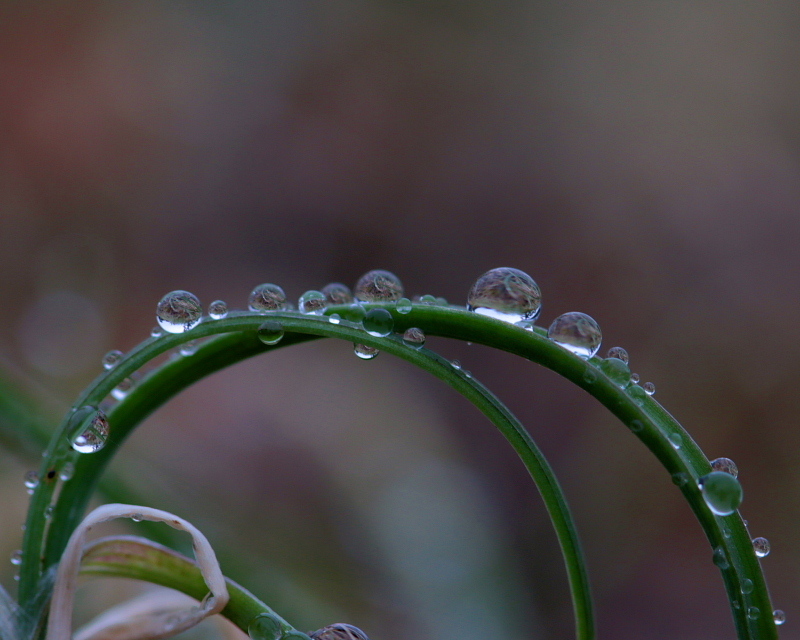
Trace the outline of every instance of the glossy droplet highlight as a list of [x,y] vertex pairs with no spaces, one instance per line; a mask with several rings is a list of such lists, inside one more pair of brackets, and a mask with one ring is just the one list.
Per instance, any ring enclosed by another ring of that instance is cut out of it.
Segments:
[[434,306],[437,305],[437,299],[434,295],[426,294],[418,297],[418,301],[422,304],[430,306]]
[[22,550],[14,550],[10,556],[10,560],[11,564],[17,566],[21,565],[23,556]]
[[520,270],[506,267],[489,270],[476,280],[469,292],[467,300],[468,310],[514,324],[522,320],[535,320],[541,312],[541,292],[536,282],[527,274]]
[[329,304],[334,305],[338,305],[349,304],[353,302],[353,295],[349,287],[341,283],[335,282],[334,283],[330,283],[323,287],[322,292],[325,296]]
[[369,640],[368,636],[359,628],[346,623],[335,623],[317,630],[309,634],[312,640]]
[[730,566],[725,550],[721,547],[716,547],[713,553],[713,561],[716,566],[722,570],[727,570]]
[[202,315],[202,307],[198,298],[192,293],[181,290],[176,290],[165,295],[158,303],[156,313],[157,322],[162,329],[171,333],[180,333],[190,330],[200,322]]
[[279,621],[273,616],[267,613],[264,613],[257,616],[249,623],[247,632],[251,640],[279,640],[283,634],[283,628]]
[[65,482],[70,480],[74,474],[74,464],[68,461],[63,464],[59,470],[59,478]]
[[285,332],[282,323],[273,320],[269,320],[260,325],[257,331],[257,336],[262,343],[269,345],[276,345],[284,336]]
[[424,346],[426,339],[424,332],[420,328],[414,327],[409,327],[404,333],[402,338],[404,343],[405,344],[414,348],[419,349]]
[[754,588],[754,584],[752,580],[748,578],[744,578],[741,583],[740,590],[743,595],[747,595],[753,592]]
[[407,298],[400,298],[396,304],[396,309],[398,313],[405,314],[410,313],[413,307],[411,301]]
[[341,322],[341,318],[339,314],[335,313],[331,313],[328,317],[329,322],[333,324],[337,324],[337,325]]
[[781,610],[774,610],[773,613],[773,620],[775,624],[779,626],[784,624],[786,621],[786,614]]
[[607,358],[615,358],[620,360],[626,364],[630,363],[629,362],[629,354],[624,348],[620,347],[613,347],[609,349],[607,354]]
[[738,466],[729,458],[722,457],[714,460],[710,463],[713,470],[727,473],[731,475],[735,478],[738,477]]
[[190,356],[195,354],[199,345],[196,340],[190,340],[180,345],[179,350],[178,350],[181,356]]
[[71,430],[74,429],[71,444],[72,448],[79,453],[95,453],[104,447],[109,434],[109,425],[108,420],[104,412],[94,407],[86,406],[75,411],[70,421]]
[[355,355],[364,360],[370,360],[376,357],[379,353],[379,349],[363,344],[354,344],[354,351]]
[[654,383],[650,382],[645,382],[642,386],[642,388],[647,394],[652,396],[655,392],[655,387]]
[[630,382],[630,370],[627,364],[622,360],[615,357],[609,357],[601,362],[599,366],[602,372],[615,384],[622,389],[626,388]]
[[762,537],[757,537],[752,540],[753,545],[754,549],[755,555],[760,558],[766,557],[770,552],[770,543],[766,538]]
[[674,449],[680,449],[683,443],[683,439],[682,434],[676,432],[672,432],[674,433],[669,434],[668,438]]
[[596,354],[600,346],[602,339],[601,331],[595,320],[586,314],[579,312],[568,312],[555,319],[548,329],[548,338],[560,346],[585,359],[590,358]]
[[159,327],[153,327],[150,333],[151,337],[156,338],[161,337],[163,334],[163,330]]
[[636,385],[630,385],[626,388],[626,392],[631,398],[637,406],[643,406],[647,398],[649,397],[645,391],[640,386]]
[[36,471],[31,470],[25,473],[24,478],[24,486],[32,492],[39,484],[39,477]]
[[228,313],[228,309],[227,305],[224,301],[220,300],[215,300],[209,305],[208,310],[208,315],[213,319],[217,320],[222,319],[226,317]]
[[368,311],[362,321],[363,328],[371,335],[377,337],[385,337],[392,333],[394,326],[394,321],[392,315],[388,310],[381,308],[376,308]]
[[111,391],[111,395],[117,400],[121,400],[125,398],[130,392],[134,388],[135,384],[131,378],[125,378],[120,382],[118,386]]
[[321,291],[311,290],[304,293],[300,298],[298,304],[298,308],[301,313],[318,315],[322,314],[328,303],[328,302],[324,294]]
[[713,513],[721,516],[730,515],[737,510],[742,501],[743,495],[742,489],[737,479],[727,473],[715,471],[699,479],[699,484],[704,500]]
[[401,282],[398,277],[389,271],[381,270],[372,270],[362,276],[358,281],[354,290],[354,294],[357,299],[364,302],[387,302],[399,300],[403,295],[403,287]]
[[638,384],[640,380],[640,375],[637,373],[631,373],[630,380],[631,384]]
[[111,350],[103,356],[102,360],[102,364],[105,369],[108,370],[112,369],[123,357],[123,353],[118,350]]
[[257,286],[252,290],[248,299],[248,307],[250,311],[259,312],[279,311],[285,309],[286,305],[286,295],[284,291],[280,286],[270,283],[266,283]]

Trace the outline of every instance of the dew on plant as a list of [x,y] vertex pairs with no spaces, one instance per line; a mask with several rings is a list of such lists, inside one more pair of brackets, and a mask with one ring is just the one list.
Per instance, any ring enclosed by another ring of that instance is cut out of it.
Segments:
[[10,561],[12,565],[17,566],[21,565],[23,556],[23,553],[21,549],[19,549],[12,552],[10,556]]
[[535,324],[532,320],[521,320],[514,323],[514,325],[528,331],[532,332],[534,328]]
[[638,384],[640,381],[640,375],[637,373],[631,373],[630,380],[631,384]]
[[333,324],[337,324],[337,325],[341,322],[341,318],[339,314],[335,313],[331,313],[328,317],[329,322]]
[[59,470],[59,479],[65,482],[70,480],[74,473],[74,465],[71,461],[66,461]]
[[24,486],[32,493],[35,488],[39,485],[39,474],[35,471],[32,470],[25,473],[24,478]]
[[222,319],[226,317],[228,313],[228,309],[227,305],[224,301],[220,300],[215,300],[209,305],[208,310],[208,314],[212,319],[217,320]]
[[379,353],[379,349],[363,344],[354,344],[354,351],[355,355],[364,360],[370,360],[376,357]]
[[273,615],[266,613],[262,613],[254,618],[248,625],[247,632],[251,640],[279,640],[283,634],[283,629],[281,624]]
[[338,305],[349,304],[353,302],[353,295],[349,287],[341,283],[335,282],[334,283],[330,283],[323,287],[321,291],[325,295],[326,299],[330,305]]
[[412,309],[412,303],[410,299],[404,297],[397,300],[396,305],[396,309],[398,313],[405,314],[409,313]]
[[402,337],[404,344],[418,349],[424,346],[426,339],[424,332],[420,328],[414,327],[409,327],[404,333]]
[[111,350],[104,355],[102,359],[102,364],[105,369],[108,370],[112,369],[123,357],[123,353],[118,350]]
[[748,608],[747,615],[748,619],[755,621],[760,618],[760,610],[756,606],[752,606]]
[[164,334],[163,333],[162,329],[159,327],[153,327],[150,333],[151,337],[156,338],[160,337]]
[[111,391],[111,395],[117,400],[121,400],[125,398],[133,388],[135,386],[135,382],[129,377],[124,379]]
[[541,292],[536,282],[525,272],[512,268],[496,268],[488,271],[479,277],[472,286],[468,294],[467,303],[468,310],[514,324],[521,320],[535,320],[541,312]]
[[654,383],[650,382],[646,382],[642,385],[642,389],[649,395],[654,395],[656,389]]
[[590,358],[595,355],[601,344],[602,336],[600,328],[593,318],[581,312],[568,312],[556,318],[548,329],[548,338],[560,346],[585,359]]
[[437,305],[437,299],[434,295],[426,294],[419,297],[419,303],[429,306],[433,306]]
[[257,331],[257,336],[261,342],[267,345],[276,345],[284,336],[284,328],[281,322],[273,320],[268,320],[260,325]]
[[674,484],[679,487],[683,487],[687,485],[689,481],[689,476],[684,472],[675,472],[671,477]]
[[699,479],[699,484],[704,500],[713,513],[723,516],[733,514],[742,502],[743,494],[741,486],[736,478],[725,472],[713,471]]
[[55,507],[52,503],[46,507],[44,511],[44,515],[46,519],[50,519],[52,518]]
[[130,519],[134,522],[140,522],[144,519],[143,518],[142,514],[138,513],[135,513],[131,514]]
[[165,295],[158,303],[156,313],[157,322],[162,329],[171,333],[180,333],[190,330],[200,322],[202,315],[202,307],[198,298],[192,293],[181,290],[176,290]]
[[599,379],[599,375],[596,368],[590,364],[587,363],[584,373],[583,377],[584,381],[588,384],[594,384]]
[[601,362],[599,366],[602,372],[615,384],[623,390],[630,384],[630,369],[624,360],[614,357],[609,357]]
[[179,350],[180,355],[185,356],[190,356],[195,354],[197,350],[198,346],[198,342],[195,340],[190,340],[180,345]]
[[440,296],[436,298],[436,304],[439,306],[448,306],[448,302],[446,298]]
[[354,303],[347,308],[342,314],[343,318],[351,322],[357,323],[361,322],[364,318],[366,314],[365,309],[358,303]]
[[741,583],[740,590],[743,595],[747,595],[753,592],[754,588],[754,584],[752,580],[748,578],[744,578]]
[[629,385],[625,390],[637,406],[643,406],[648,395],[643,388],[637,385]]
[[635,419],[630,423],[630,428],[632,432],[637,433],[643,431],[645,426],[641,420]]
[[450,363],[453,368],[457,370],[461,370],[462,366],[459,360],[455,359],[450,362]]
[[363,302],[387,302],[396,301],[403,297],[403,287],[401,282],[398,277],[389,271],[381,270],[373,270],[361,276],[356,285],[354,291],[355,298]]
[[773,620],[775,624],[779,626],[784,624],[786,620],[786,614],[781,610],[778,609],[773,611]]
[[324,294],[320,291],[314,290],[306,291],[299,299],[298,304],[298,309],[301,313],[318,315],[322,314],[328,302]]
[[368,636],[359,628],[346,623],[335,623],[317,630],[309,634],[312,640],[369,640]]
[[735,478],[738,477],[738,466],[730,459],[725,457],[721,457],[714,460],[710,463],[713,470],[727,473],[731,475]]
[[624,348],[620,347],[613,347],[608,350],[607,358],[612,358],[619,359],[627,365],[629,362],[629,354]]
[[754,549],[755,555],[760,558],[766,557],[770,552],[770,543],[766,538],[762,537],[757,537],[752,540]]
[[371,335],[377,337],[385,337],[392,333],[394,326],[394,320],[390,312],[383,308],[375,308],[368,311],[362,321],[363,328]]
[[259,312],[279,311],[286,309],[286,295],[284,291],[280,286],[270,283],[267,283],[256,286],[251,292],[248,299],[248,307],[250,311]]
[[95,407],[87,405],[76,410],[70,420],[71,440],[71,447],[79,453],[93,453],[99,451],[105,446],[109,433],[109,424],[105,413]]
[[668,438],[674,449],[680,449],[683,443],[683,438],[681,434],[677,432],[672,432],[674,433],[669,434]]
[[724,570],[728,569],[730,566],[728,558],[726,553],[723,547],[719,546],[714,549],[713,556],[713,562],[719,569]]

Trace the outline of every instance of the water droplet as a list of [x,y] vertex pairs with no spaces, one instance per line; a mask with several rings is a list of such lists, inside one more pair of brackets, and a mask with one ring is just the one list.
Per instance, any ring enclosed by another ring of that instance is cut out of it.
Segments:
[[366,360],[370,360],[376,357],[379,353],[379,349],[363,344],[354,344],[354,351],[355,355],[362,359]]
[[643,422],[637,419],[630,422],[630,428],[632,432],[637,433],[643,431],[645,426]]
[[716,566],[722,570],[727,570],[730,566],[725,550],[721,547],[716,547],[713,553],[713,561]]
[[467,308],[471,311],[511,323],[526,319],[535,320],[541,312],[541,292],[534,279],[521,270],[510,268],[496,268],[486,272],[476,280],[469,292],[467,300]]
[[638,406],[643,406],[645,403],[645,399],[649,397],[646,393],[640,386],[636,385],[629,385],[625,391],[634,402]]
[[754,588],[754,584],[752,580],[748,578],[744,578],[741,583],[740,590],[743,595],[747,595],[753,592]]
[[249,624],[247,630],[249,637],[253,640],[279,640],[283,634],[283,628],[279,621],[274,616],[264,613],[255,617]]
[[675,432],[670,434],[669,434],[668,438],[670,442],[675,449],[680,449],[683,443],[683,436],[679,433]]
[[419,303],[430,306],[435,306],[437,303],[437,299],[435,296],[428,294],[419,297]]
[[587,363],[583,378],[587,384],[594,384],[599,378],[599,374],[594,366]]
[[735,478],[727,473],[715,471],[699,479],[699,484],[704,500],[713,513],[723,516],[733,514],[742,502],[743,494],[741,486]]
[[258,328],[257,333],[259,340],[265,344],[270,345],[275,345],[284,337],[284,329],[282,323],[270,320],[263,323]]
[[275,311],[286,309],[286,296],[284,291],[280,286],[270,283],[266,283],[256,286],[251,292],[248,301],[248,307],[250,311],[260,312]]
[[365,310],[359,303],[355,303],[348,307],[342,314],[343,318],[351,322],[357,323],[361,322],[364,318],[366,314]]
[[620,360],[627,365],[629,362],[629,354],[624,348],[620,347],[613,347],[609,349],[607,354],[607,358],[615,358]]
[[35,488],[39,485],[39,474],[35,471],[32,470],[25,473],[24,478],[24,484],[29,491],[31,494]]
[[372,270],[360,277],[355,287],[354,292],[356,299],[365,302],[384,302],[395,301],[403,297],[403,287],[400,280],[393,273],[383,270]]
[[527,331],[533,332],[535,324],[532,320],[521,320],[514,323],[514,325],[523,329]]
[[770,543],[766,538],[762,537],[757,537],[752,540],[753,545],[756,556],[760,558],[766,557],[770,552]]
[[176,290],[165,295],[158,303],[156,313],[158,324],[162,329],[171,333],[180,333],[190,330],[200,322],[202,315],[202,307],[198,298],[192,293],[181,290]]
[[784,624],[786,620],[786,614],[781,610],[773,610],[773,619],[775,624],[779,626]]
[[738,477],[738,469],[736,464],[729,458],[722,457],[714,460],[710,463],[713,470],[727,473],[731,475],[735,478]]
[[734,609],[739,610],[741,609],[741,604],[738,599],[732,601],[733,607]]
[[748,608],[747,616],[749,620],[755,620],[759,619],[760,615],[760,611],[757,607],[753,606],[752,606]]
[[462,366],[459,360],[455,359],[450,362],[450,363],[453,368],[457,370],[461,370]]
[[412,302],[407,298],[403,297],[398,300],[396,304],[396,309],[398,313],[405,314],[409,313],[412,309]]
[[22,550],[16,550],[11,553],[10,557],[10,561],[12,565],[17,566],[21,565],[23,556]]
[[111,350],[103,356],[102,360],[102,364],[105,369],[108,370],[112,369],[123,357],[123,353],[118,350]]
[[385,337],[392,333],[394,326],[394,321],[390,312],[383,308],[376,308],[368,311],[362,321],[362,326],[370,335],[378,337]]
[[62,466],[59,471],[59,478],[63,481],[69,481],[72,477],[74,473],[74,463],[67,461]]
[[679,487],[683,487],[687,485],[689,481],[689,476],[684,472],[675,472],[671,477],[674,484]]
[[198,342],[194,339],[180,345],[179,350],[180,355],[188,357],[195,354],[197,350],[198,346]]
[[321,291],[311,290],[304,293],[300,298],[298,304],[299,311],[306,314],[313,314],[318,315],[322,314],[328,302],[325,296]]
[[220,300],[215,300],[209,305],[208,310],[208,314],[211,318],[216,320],[225,318],[228,313],[228,309],[227,305],[224,301]]
[[642,386],[643,389],[647,394],[652,396],[655,392],[655,387],[654,383],[650,382],[645,382]]
[[130,519],[134,522],[141,522],[143,518],[142,514],[140,513],[134,513],[130,515]]
[[403,333],[403,342],[407,345],[412,347],[418,349],[424,346],[426,339],[424,332],[420,329],[416,327],[410,327]]
[[54,509],[55,508],[53,504],[51,504],[46,507],[44,511],[44,515],[46,519],[51,519],[53,515]]
[[336,313],[333,313],[328,316],[329,323],[336,324],[338,325],[340,323],[341,319],[340,315]]
[[369,640],[368,636],[359,628],[346,623],[336,623],[328,625],[309,634],[312,640]]
[[592,317],[580,312],[568,312],[555,319],[548,329],[548,338],[560,346],[585,359],[590,358],[595,355],[600,346],[602,338],[601,330]]
[[156,338],[160,337],[164,334],[163,333],[162,329],[159,327],[153,327],[150,333],[151,337]]
[[445,298],[440,296],[436,298],[436,304],[439,306],[448,306],[448,302]]
[[341,283],[335,282],[326,285],[322,290],[329,304],[334,305],[338,305],[349,304],[353,302],[353,296],[350,288]]
[[130,378],[125,378],[120,382],[118,386],[111,391],[111,395],[117,400],[121,400],[125,398],[133,388],[135,386],[135,382]]
[[609,357],[601,362],[599,366],[602,372],[618,386],[623,389],[627,387],[630,382],[630,371],[627,364],[622,360],[615,357]]
[[93,453],[102,449],[105,445],[109,432],[109,425],[108,420],[104,412],[94,407],[87,405],[74,412],[70,421],[71,445],[74,450],[80,453]]
[[631,384],[638,384],[640,381],[640,375],[637,373],[631,373],[630,380]]

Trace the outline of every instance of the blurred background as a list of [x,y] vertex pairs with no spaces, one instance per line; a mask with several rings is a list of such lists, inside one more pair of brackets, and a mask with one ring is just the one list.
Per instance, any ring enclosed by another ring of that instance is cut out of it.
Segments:
[[[763,562],[775,605],[788,613],[780,637],[800,639],[800,549],[795,531],[800,513],[800,396],[795,389],[800,371],[800,118],[800,7],[796,2],[516,1],[166,2],[3,3],[0,9],[0,288],[5,310],[0,327],[3,378],[33,399],[53,427],[80,390],[101,371],[100,359],[108,349],[128,350],[149,335],[159,297],[177,288],[242,309],[252,286],[266,281],[282,285],[292,299],[332,281],[353,282],[369,268],[391,269],[404,281],[407,295],[432,294],[463,305],[472,281],[491,267],[514,266],[534,276],[543,292],[542,326],[565,311],[581,310],[596,318],[604,332],[603,354],[616,344],[629,350],[632,369],[657,386],[657,398],[680,420],[710,457],[727,456],[738,462],[751,534],[769,538],[773,551]],[[249,361],[205,380],[153,415],[126,444],[110,472],[129,481],[153,507],[171,510],[197,524],[219,549],[225,570],[303,630],[342,620],[358,625],[374,639],[572,638],[572,614],[560,554],[538,495],[509,445],[468,403],[446,386],[388,355],[364,363],[343,342],[317,342]],[[665,471],[632,435],[584,392],[536,365],[478,347],[431,339],[428,346],[462,362],[520,416],[553,464],[576,514],[595,591],[601,638],[717,640],[735,635],[723,586],[703,533]],[[3,515],[0,552],[18,549],[26,502],[22,474],[38,464],[38,453],[9,441],[0,449]],[[109,589],[99,580],[86,587],[79,606],[83,620],[105,606]],[[0,569],[2,584],[13,586],[13,566]],[[191,637],[219,637],[211,627]]]

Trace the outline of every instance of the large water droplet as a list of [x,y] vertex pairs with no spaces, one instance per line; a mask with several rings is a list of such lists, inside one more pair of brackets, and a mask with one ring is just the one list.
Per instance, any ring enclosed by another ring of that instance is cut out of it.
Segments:
[[209,305],[208,310],[208,314],[211,318],[216,320],[225,318],[228,313],[228,309],[227,305],[224,301],[220,300],[215,300]]
[[59,478],[63,481],[69,481],[72,477],[74,473],[74,465],[71,461],[66,461],[61,467],[59,471]]
[[272,615],[267,613],[264,613],[257,616],[249,623],[247,631],[249,636],[252,640],[279,640],[283,634],[283,628],[279,621]]
[[111,350],[103,356],[102,360],[102,364],[105,369],[108,370],[112,369],[123,357],[123,353],[118,350]]
[[730,566],[725,550],[721,547],[716,547],[713,553],[713,561],[716,566],[722,570],[727,570]]
[[627,387],[630,382],[630,370],[624,361],[615,357],[610,357],[600,362],[600,368],[602,372],[618,386],[623,389]]
[[786,614],[781,610],[773,610],[773,619],[775,624],[779,626],[784,624],[786,620]]
[[84,406],[73,413],[70,423],[71,439],[71,445],[74,450],[80,453],[93,453],[99,451],[105,446],[109,433],[109,425],[108,420],[104,412],[92,406]]
[[350,288],[341,283],[335,282],[334,283],[330,283],[323,287],[322,292],[330,305],[338,305],[349,304],[353,302],[353,296]]
[[350,305],[347,309],[343,311],[342,315],[345,320],[356,323],[360,322],[365,318],[366,312],[364,308],[358,303],[353,303],[355,304]]
[[587,359],[595,355],[601,344],[602,336],[600,328],[593,318],[581,312],[568,312],[555,319],[548,329],[548,338],[564,348],[581,357]]
[[733,514],[742,502],[743,494],[741,486],[735,478],[727,473],[715,471],[699,479],[699,484],[704,500],[713,513],[722,516]]
[[322,314],[328,302],[325,296],[321,291],[311,290],[304,293],[300,298],[298,304],[299,311],[306,314],[313,314],[318,315]]
[[317,630],[309,634],[312,640],[369,640],[368,636],[359,628],[346,623],[335,623]]
[[512,323],[527,319],[535,320],[541,312],[541,292],[534,279],[521,270],[510,268],[497,268],[488,271],[479,277],[469,291],[466,308],[477,313]]
[[378,337],[385,337],[392,333],[394,326],[394,321],[392,315],[388,310],[381,308],[376,308],[368,311],[362,321],[363,328],[371,335]]
[[398,313],[405,314],[409,313],[413,308],[411,300],[407,298],[400,298],[396,304],[396,309]]
[[722,457],[714,460],[710,463],[713,470],[727,473],[731,475],[735,478],[738,477],[738,469],[736,464],[729,458]]
[[284,329],[282,323],[275,321],[267,321],[259,326],[257,333],[259,340],[265,344],[270,345],[275,345],[284,337]]
[[354,344],[354,351],[355,355],[362,359],[366,360],[370,360],[376,357],[379,353],[379,349],[363,344]]
[[354,292],[356,298],[364,302],[384,302],[395,301],[403,297],[403,287],[401,282],[398,277],[389,271],[381,270],[373,270],[361,276],[355,287]]
[[284,291],[280,286],[270,283],[266,283],[256,286],[251,292],[248,301],[248,306],[250,311],[261,312],[285,310],[286,304],[286,296]]
[[756,557],[757,556],[760,558],[766,557],[770,552],[770,543],[766,538],[762,537],[757,537],[752,540],[753,545]]
[[630,363],[629,362],[629,354],[624,348],[620,347],[613,347],[609,349],[607,354],[607,358],[615,358],[621,360],[626,364]]
[[198,298],[192,293],[181,290],[176,290],[165,295],[157,305],[156,315],[159,326],[170,333],[180,333],[190,330],[200,322],[202,315],[202,307]]
[[414,348],[419,349],[424,346],[426,339],[424,332],[420,328],[414,327],[410,327],[404,332],[402,340],[405,344]]
[[11,553],[10,560],[11,564],[17,566],[21,565],[23,556],[22,550],[16,550]]
[[753,592],[754,588],[754,584],[752,580],[748,578],[742,580],[740,587],[740,590],[743,595],[747,595]]
[[117,400],[121,400],[125,398],[135,386],[135,382],[130,378],[125,378],[111,391],[111,395]]

